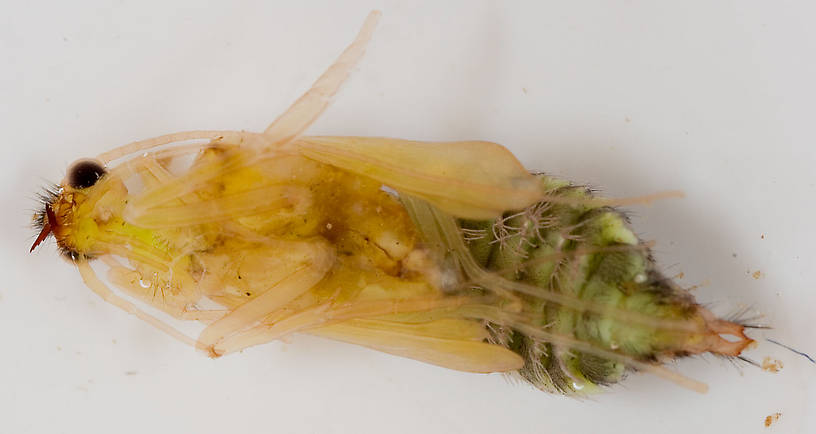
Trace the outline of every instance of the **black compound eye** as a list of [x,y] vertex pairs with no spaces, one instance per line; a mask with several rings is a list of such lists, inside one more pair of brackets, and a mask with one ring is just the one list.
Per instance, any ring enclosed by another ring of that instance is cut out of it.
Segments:
[[94,185],[106,172],[105,168],[98,162],[93,160],[82,160],[73,164],[68,172],[68,184],[72,187],[78,189],[88,188]]

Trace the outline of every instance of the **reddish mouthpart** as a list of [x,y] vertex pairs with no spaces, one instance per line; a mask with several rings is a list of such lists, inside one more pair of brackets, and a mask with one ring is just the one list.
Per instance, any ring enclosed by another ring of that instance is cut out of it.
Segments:
[[38,245],[42,243],[47,237],[51,233],[52,227],[52,222],[56,222],[55,214],[51,208],[50,204],[46,204],[45,208],[47,221],[44,222],[43,227],[40,233],[30,249],[29,253],[33,252]]

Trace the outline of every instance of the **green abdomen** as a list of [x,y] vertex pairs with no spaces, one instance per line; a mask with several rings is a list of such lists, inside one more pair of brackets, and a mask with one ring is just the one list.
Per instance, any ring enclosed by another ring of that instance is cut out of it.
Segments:
[[[593,204],[591,191],[542,175],[541,179],[551,196],[566,199],[565,203],[541,202],[524,210],[505,213],[503,217],[494,221],[459,221],[468,247],[473,257],[481,266],[510,280],[522,282],[615,310],[619,315],[605,315],[601,312],[581,311],[521,294],[523,311],[536,327],[586,343],[605,351],[612,351],[638,360],[651,361],[663,356],[677,356],[684,336],[669,330],[635,321],[628,321],[620,312],[663,320],[682,321],[692,317],[696,306],[690,296],[678,290],[657,271],[649,252],[628,226],[626,217],[614,208]],[[534,338],[512,328],[489,323],[493,341],[509,348],[522,356],[527,364],[518,372],[524,379],[545,390],[570,394],[591,392],[599,386],[618,382],[626,374],[623,363]]]

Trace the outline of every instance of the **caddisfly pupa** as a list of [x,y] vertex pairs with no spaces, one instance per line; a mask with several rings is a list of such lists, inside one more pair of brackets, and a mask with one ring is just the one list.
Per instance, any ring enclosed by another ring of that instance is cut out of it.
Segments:
[[[42,209],[34,216],[39,232],[31,251],[51,235],[91,289],[107,301],[215,358],[298,333],[322,336],[461,371],[512,373],[543,390],[583,396],[615,383],[631,371],[650,372],[701,392],[706,386],[663,367],[665,361],[706,352],[736,358],[753,341],[743,333],[745,325],[717,318],[658,271],[646,244],[635,235],[617,206],[652,198],[618,199],[596,198],[589,189],[525,169],[508,150],[494,143],[476,141],[435,143],[375,137],[304,136],[304,131],[318,118],[361,57],[380,14],[370,14],[356,39],[302,97],[264,131],[188,131],[132,143],[73,164],[63,182],[42,196]],[[176,319],[200,322],[204,329],[192,338],[129,301],[135,298]]]

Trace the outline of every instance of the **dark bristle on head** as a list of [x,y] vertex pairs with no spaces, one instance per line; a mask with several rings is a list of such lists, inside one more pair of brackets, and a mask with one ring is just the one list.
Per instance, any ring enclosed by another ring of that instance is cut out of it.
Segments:
[[67,179],[70,186],[77,189],[87,188],[93,186],[106,172],[105,168],[98,162],[93,160],[81,160],[76,163],[69,169]]
[[32,223],[34,228],[38,231],[42,230],[46,220],[46,207],[54,203],[59,194],[59,187],[55,184],[48,184],[47,186],[43,187],[41,192],[37,193],[35,198],[39,205],[35,212]]

